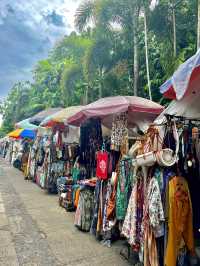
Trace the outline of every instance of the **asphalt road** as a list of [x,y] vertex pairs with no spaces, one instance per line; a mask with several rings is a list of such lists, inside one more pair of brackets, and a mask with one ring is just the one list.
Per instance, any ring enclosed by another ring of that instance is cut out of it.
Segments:
[[25,181],[21,173],[7,164],[3,159],[0,159],[0,266],[79,266],[104,266],[108,265],[119,266],[128,266],[128,262],[122,259],[119,254],[121,247],[119,242],[110,248],[102,246],[94,237],[87,233],[83,233],[77,230],[73,225],[74,213],[68,213],[58,205],[58,197],[55,195],[49,195],[30,181]]

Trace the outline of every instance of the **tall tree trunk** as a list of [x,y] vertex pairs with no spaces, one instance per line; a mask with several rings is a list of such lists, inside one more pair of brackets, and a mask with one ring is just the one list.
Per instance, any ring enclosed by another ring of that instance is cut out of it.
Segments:
[[197,24],[197,51],[200,47],[200,0],[197,0],[198,7],[198,11]]
[[149,63],[148,48],[148,37],[147,22],[146,8],[144,8],[144,23],[145,39],[145,49],[146,65],[147,79],[148,83],[149,97],[151,101],[152,99],[151,85],[150,78]]
[[176,19],[175,8],[175,4],[174,0],[172,2],[172,15],[173,31],[173,53],[175,58],[177,54],[177,45],[176,30]]
[[135,7],[134,10],[134,15],[133,13],[134,19],[133,18],[134,22],[134,34],[133,38],[134,38],[134,69],[133,68],[134,76],[134,82],[133,87],[134,85],[133,91],[134,89],[134,95],[137,96],[138,94],[138,89],[139,71],[139,63],[138,46],[138,26],[139,12],[139,8]]
[[99,86],[99,99],[102,98],[102,83],[100,83]]
[[82,104],[87,105],[88,103],[88,95],[89,89],[89,85],[88,83],[85,87],[85,92],[84,103]]
[[104,73],[103,75],[103,70],[101,69],[99,69],[99,99],[102,98],[103,90],[103,77]]

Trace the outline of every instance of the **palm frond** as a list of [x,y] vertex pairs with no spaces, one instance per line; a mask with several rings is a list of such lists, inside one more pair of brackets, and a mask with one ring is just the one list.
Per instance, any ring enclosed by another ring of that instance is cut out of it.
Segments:
[[61,77],[61,85],[63,92],[64,97],[66,97],[67,102],[69,102],[68,99],[73,95],[76,83],[82,79],[83,78],[82,73],[82,69],[81,65],[73,64],[71,66],[67,66],[64,70]]
[[79,32],[82,32],[85,28],[92,20],[94,18],[94,14],[95,2],[92,0],[87,0],[79,6],[76,12],[75,17],[75,26]]

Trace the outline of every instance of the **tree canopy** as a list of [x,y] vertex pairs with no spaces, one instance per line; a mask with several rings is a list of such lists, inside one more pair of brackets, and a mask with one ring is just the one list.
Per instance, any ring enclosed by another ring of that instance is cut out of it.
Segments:
[[[197,1],[183,0],[157,0],[155,5],[149,0],[86,0],[81,3],[75,15],[75,24],[76,30],[58,42],[50,52],[47,58],[38,62],[33,70],[33,81],[19,82],[14,85],[5,101],[0,104],[0,111],[3,115],[3,122],[0,132],[0,136],[13,129],[15,123],[23,119],[27,118],[48,107],[55,107],[85,104],[102,97],[114,95],[136,95],[149,98],[149,89],[151,89],[153,101],[163,101],[159,92],[159,87],[174,71],[181,63],[194,54],[197,48],[197,37],[199,33],[197,29],[198,21],[198,14]],[[147,63],[149,68],[149,73],[147,76]],[[146,28],[144,19],[146,19]]]

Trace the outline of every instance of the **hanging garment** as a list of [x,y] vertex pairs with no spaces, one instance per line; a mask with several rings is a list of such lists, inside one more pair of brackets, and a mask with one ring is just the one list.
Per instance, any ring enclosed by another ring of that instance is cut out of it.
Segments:
[[164,212],[161,197],[159,185],[157,180],[155,177],[151,178],[148,188],[147,197],[149,223],[154,233],[155,237],[160,237],[164,235],[164,223],[165,219],[164,216]]
[[64,162],[62,161],[56,161],[58,162],[53,162],[48,169],[48,173],[46,183],[46,188],[47,188],[49,193],[56,193],[57,191],[57,179],[60,177],[64,175]]
[[88,232],[90,230],[92,218],[93,210],[94,192],[89,189],[84,188],[84,189],[80,191],[79,200],[75,215],[75,224],[80,230]]
[[[109,202],[112,196],[113,190],[117,189],[116,188],[115,184],[114,182],[113,186],[111,180],[108,180],[106,187],[105,197],[103,213],[103,226],[102,230],[103,238],[105,241],[110,241],[112,239],[119,239],[119,231],[117,227],[116,229],[116,217],[113,216],[108,217],[107,213],[108,213]],[[107,242],[108,245],[109,242]],[[112,220],[111,218],[112,217]]]
[[159,266],[158,255],[156,243],[156,240],[152,229],[150,225],[147,225],[144,231],[144,266]]
[[72,177],[74,184],[78,183],[76,182],[80,180],[80,174],[81,176],[80,172],[80,168],[76,167],[73,167],[72,172]]
[[123,225],[122,230],[122,234],[127,238],[128,242],[131,246],[139,246],[140,240],[139,238],[138,240],[137,229],[137,185],[138,187],[137,180],[133,188],[129,202],[127,211],[125,219]]
[[111,143],[111,150],[119,151],[121,146],[122,145],[123,145],[125,140],[128,139],[127,117],[127,113],[121,113],[120,115],[116,115],[113,120],[112,126]]
[[111,177],[113,172],[117,171],[116,170],[117,165],[120,157],[120,152],[115,151],[111,150],[109,154],[109,158],[108,169],[108,176]]
[[95,177],[96,173],[96,152],[99,151],[102,146],[103,140],[102,136],[101,121],[98,119],[91,119],[85,123],[81,126],[80,131],[80,164],[82,164],[85,166],[87,174],[87,178]]
[[188,185],[190,192],[192,205],[193,211],[193,224],[194,234],[196,238],[199,238],[200,217],[200,204],[199,206],[200,198],[199,188],[200,186],[200,170],[199,172],[200,167],[200,163],[198,158],[200,150],[198,148],[198,140],[194,140],[193,146],[191,151],[192,155],[192,161],[191,159],[192,165],[191,167],[187,167],[187,171],[184,176],[186,177],[188,184]]
[[108,154],[109,153],[100,151],[98,152],[97,153],[97,162],[96,173],[96,177],[102,180],[106,180],[108,177]]
[[106,232],[110,230],[111,230],[109,222],[107,215],[107,213],[108,203],[112,193],[112,189],[111,180],[109,180],[107,184],[106,193],[105,203],[104,207],[103,220],[103,231]]
[[130,195],[131,187],[132,167],[132,160],[128,160],[121,160],[120,163],[120,172],[118,178],[117,190],[116,207],[116,216],[117,220],[124,220],[126,213],[128,205],[128,203]]
[[142,223],[143,219],[143,215],[144,197],[144,190],[143,192],[144,186],[143,179],[138,177],[134,184],[129,202],[128,207],[122,229],[122,234],[127,238],[128,242],[132,247],[135,251],[139,251],[141,245],[143,241]]
[[184,178],[176,176],[173,179],[169,181],[169,209],[168,232],[168,239],[166,252],[165,259],[165,266],[176,266],[178,254],[182,241],[184,241],[189,251],[192,253],[194,252],[193,226],[192,223],[192,208],[189,190],[186,180]]
[[96,234],[97,237],[100,237],[102,232],[103,220],[103,189],[104,185],[102,180],[101,184],[99,198],[99,202],[98,217],[97,223]]
[[107,204],[106,212],[106,216],[108,221],[113,221],[116,217],[116,202],[117,186],[117,179],[118,173],[114,172],[112,176],[113,178],[114,176],[113,181],[111,177],[112,189],[112,190],[109,198]]
[[98,219],[100,204],[99,197],[100,199],[100,194],[102,183],[102,181],[101,180],[97,180],[95,188],[94,197],[94,207],[92,220],[91,225],[91,230],[90,230],[92,234],[94,234],[96,237],[97,229]]
[[160,189],[158,181],[155,177],[152,177],[148,183],[147,190],[146,189],[147,194],[145,194],[145,202],[144,206],[145,206],[143,215],[144,215],[143,219],[144,241],[144,266],[159,266],[159,260],[156,241],[156,237],[160,237],[164,235],[164,213],[162,204],[161,197]]
[[80,193],[80,188],[78,188],[75,192],[74,203],[74,207],[77,208],[78,206],[79,199]]

